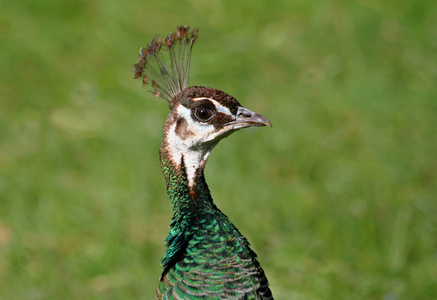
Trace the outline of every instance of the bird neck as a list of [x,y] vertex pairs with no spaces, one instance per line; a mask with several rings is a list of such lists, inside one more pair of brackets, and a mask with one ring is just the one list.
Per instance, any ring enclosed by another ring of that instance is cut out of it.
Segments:
[[173,205],[173,218],[170,225],[171,229],[166,240],[167,244],[167,249],[162,262],[164,269],[162,276],[182,257],[188,244],[194,233],[195,223],[206,219],[207,214],[217,210],[214,204],[204,177],[204,170],[206,159],[200,159],[196,162],[193,155],[188,155],[188,162],[184,154],[177,151],[168,143],[168,139],[164,138],[161,144],[160,153],[161,167],[166,182],[168,195]]
[[174,219],[177,218],[188,217],[201,212],[201,210],[208,208],[209,204],[212,200],[209,189],[204,178],[204,169],[206,161],[200,161],[199,163],[195,163],[190,157],[186,157],[182,154],[176,158],[174,157],[174,153],[170,153],[166,147],[161,146],[160,155],[161,167],[166,183],[168,196],[172,202],[174,211]]

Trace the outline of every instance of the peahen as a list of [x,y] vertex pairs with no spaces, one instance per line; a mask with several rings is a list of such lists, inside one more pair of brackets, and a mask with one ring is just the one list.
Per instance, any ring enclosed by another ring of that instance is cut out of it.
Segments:
[[160,153],[161,166],[166,182],[168,194],[174,207],[174,214],[167,240],[167,250],[162,260],[163,270],[156,293],[156,299],[273,299],[266,276],[247,240],[214,203],[204,177],[204,169],[210,152],[219,141],[240,129],[253,126],[272,126],[268,119],[245,108],[233,97],[217,89],[198,86],[188,87],[188,81],[192,48],[198,37],[198,28],[189,32],[189,27],[178,26],[176,33],[170,33],[164,40],[157,36],[145,47],[140,50],[138,61],[134,65],[135,78],[142,78],[144,84],[150,84],[153,88],[153,94],[168,101],[170,111],[164,125]]

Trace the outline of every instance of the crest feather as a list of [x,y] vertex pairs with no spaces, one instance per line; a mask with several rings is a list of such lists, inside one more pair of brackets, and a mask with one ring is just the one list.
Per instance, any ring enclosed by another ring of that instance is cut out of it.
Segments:
[[188,83],[192,48],[198,37],[198,28],[193,29],[190,34],[189,26],[178,26],[175,33],[170,33],[163,41],[160,36],[155,36],[149,44],[140,50],[138,60],[134,65],[134,78],[143,78],[143,85],[151,84],[153,88],[153,95],[165,99],[169,102],[170,110],[175,106],[174,99],[177,94],[188,87]]

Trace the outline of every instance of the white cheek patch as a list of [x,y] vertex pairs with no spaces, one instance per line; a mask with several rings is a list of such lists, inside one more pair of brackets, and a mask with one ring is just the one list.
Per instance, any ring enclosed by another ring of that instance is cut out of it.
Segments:
[[195,179],[196,170],[197,170],[200,164],[203,159],[201,151],[194,151],[191,149],[193,145],[192,144],[194,141],[191,139],[181,139],[178,135],[176,131],[176,123],[170,126],[167,137],[167,141],[169,146],[168,149],[171,159],[175,165],[180,166],[183,156],[186,169],[187,177],[189,182],[189,186],[193,186]]
[[168,149],[169,152],[174,164],[180,165],[182,157],[183,155],[186,169],[187,177],[189,182],[189,186],[191,186],[195,183],[196,170],[200,168],[202,164],[205,164],[210,152],[212,149],[206,142],[211,138],[214,131],[214,126],[209,124],[193,121],[191,115],[191,110],[181,105],[176,108],[177,111],[177,115],[182,118],[187,122],[186,130],[191,132],[194,134],[187,137],[181,137],[177,130],[177,122],[169,126],[167,135]]
[[178,115],[182,117],[186,120],[189,125],[189,127],[197,127],[204,128],[208,126],[210,124],[198,122],[193,120],[191,114],[191,110],[182,105],[179,105],[177,109]]
[[180,104],[177,108],[177,114],[186,120],[188,125],[188,129],[193,132],[197,136],[193,138],[197,140],[206,134],[208,134],[212,129],[213,131],[213,126],[207,123],[198,122],[193,120],[191,114],[191,110]]

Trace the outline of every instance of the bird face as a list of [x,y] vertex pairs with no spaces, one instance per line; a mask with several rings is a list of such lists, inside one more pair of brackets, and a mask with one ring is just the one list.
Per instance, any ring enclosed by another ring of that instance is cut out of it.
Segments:
[[215,89],[200,87],[190,87],[180,93],[173,101],[173,108],[168,117],[166,123],[164,130],[165,137],[164,138],[167,150],[175,163],[179,164],[183,155],[185,163],[188,163],[188,168],[194,168],[203,167],[213,147],[222,139],[228,136],[232,133],[240,129],[253,126],[271,126],[270,121],[264,117],[250,110],[245,108],[233,97],[225,93]]
[[173,110],[173,118],[175,134],[181,139],[190,144],[190,148],[194,149],[215,144],[220,140],[239,129],[254,126],[271,126],[270,121],[264,117],[252,111],[241,106],[239,102],[231,96],[223,92],[212,89],[200,87],[188,88],[194,90],[194,93],[187,92],[177,101]]
[[176,111],[178,116],[175,129],[180,138],[191,140],[193,146],[198,147],[204,144],[216,143],[223,138],[236,131],[236,130],[252,126],[271,126],[271,124],[266,118],[247,109],[241,106],[237,106],[233,109],[224,105],[215,99],[203,97],[195,98],[189,100],[190,105],[187,107],[181,104],[176,107]]

